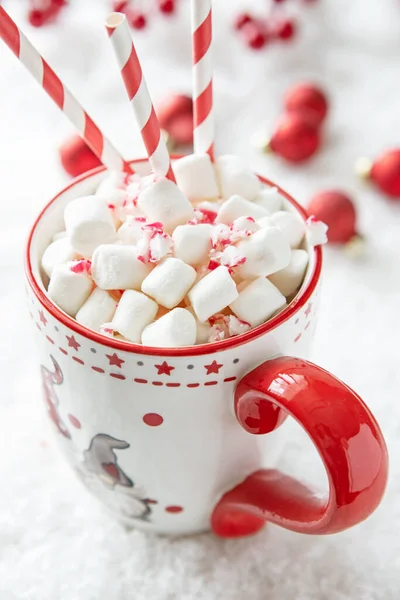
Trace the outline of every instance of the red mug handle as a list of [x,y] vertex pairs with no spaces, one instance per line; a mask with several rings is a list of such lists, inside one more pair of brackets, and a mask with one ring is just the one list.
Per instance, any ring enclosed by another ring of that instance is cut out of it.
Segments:
[[346,385],[331,374],[314,364],[299,358],[281,357],[266,362],[245,376],[238,384],[235,394],[235,411],[238,421],[246,431],[255,434],[267,433],[280,425],[288,414],[297,420],[307,432],[320,454],[328,476],[330,494],[325,499],[301,482],[276,470],[261,469],[251,474],[241,483],[223,495],[213,511],[211,525],[215,534],[225,537],[235,537],[255,533],[268,521],[293,531],[311,534],[329,534],[344,530],[360,522],[370,515],[380,503],[387,481],[388,461],[386,445],[376,420],[358,395]]

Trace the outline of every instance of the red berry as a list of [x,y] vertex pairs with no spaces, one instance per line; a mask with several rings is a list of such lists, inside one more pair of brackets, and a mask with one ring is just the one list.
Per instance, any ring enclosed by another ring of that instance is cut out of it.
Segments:
[[312,199],[307,208],[308,213],[327,224],[329,228],[327,233],[328,241],[332,243],[346,243],[352,239],[357,233],[356,228],[356,211],[353,202],[345,193],[335,190],[330,190],[316,194]]
[[158,4],[159,8],[160,11],[165,14],[170,14],[174,12],[175,10],[175,1],[173,0],[159,0]]
[[129,15],[129,19],[131,26],[135,29],[139,30],[145,28],[147,24],[147,20],[144,14],[143,13],[135,12],[131,12]]
[[241,31],[243,35],[245,41],[248,46],[252,48],[257,50],[263,48],[266,44],[268,40],[268,37],[262,26],[256,21],[252,21],[247,23],[242,27]]
[[279,120],[277,128],[270,141],[270,149],[290,162],[297,163],[308,159],[318,150],[320,143],[320,137],[318,129],[315,124],[306,118],[299,114],[293,113],[287,113]]
[[61,146],[59,150],[61,162],[64,168],[71,176],[75,177],[98,166],[100,166],[101,162],[80,136],[74,135]]
[[276,36],[280,39],[286,41],[291,40],[295,36],[296,30],[295,22],[289,19],[279,22],[276,28]]
[[400,199],[400,149],[394,149],[386,152],[379,157],[374,163],[370,172],[370,177],[380,190],[393,199]]
[[246,13],[240,13],[236,18],[234,22],[234,28],[237,30],[241,30],[245,24],[246,25],[248,23],[253,22],[253,18],[250,14]]
[[66,0],[51,0],[47,7],[41,9],[39,8],[30,10],[28,14],[28,19],[32,26],[39,27],[43,26],[45,24],[50,22],[56,18],[58,14],[61,10],[66,4]]
[[114,12],[124,12],[128,6],[129,2],[129,0],[118,1],[118,0],[113,3],[113,7],[112,7]]
[[46,21],[46,17],[44,12],[40,10],[34,10],[36,9],[29,11],[28,15],[28,19],[31,25],[35,27],[39,27],[43,25]]
[[296,85],[289,89],[284,100],[284,107],[289,112],[307,112],[319,125],[325,119],[328,109],[328,102],[325,93],[319,88],[312,84],[302,83]]

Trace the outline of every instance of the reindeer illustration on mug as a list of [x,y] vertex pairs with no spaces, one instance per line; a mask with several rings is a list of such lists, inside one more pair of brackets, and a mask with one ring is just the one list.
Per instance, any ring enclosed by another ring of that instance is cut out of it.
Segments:
[[44,392],[44,396],[49,417],[54,424],[61,435],[68,439],[71,439],[71,435],[61,417],[58,410],[59,402],[57,394],[54,386],[63,384],[63,375],[58,363],[52,355],[49,355],[54,367],[54,372],[41,364],[41,370]]
[[[150,502],[143,495],[140,490],[118,464],[118,459],[115,450],[124,450],[130,447],[129,443],[104,433],[98,433],[91,438],[88,448],[83,451],[83,455],[74,447],[74,468],[76,473],[89,490],[103,494],[105,503],[112,509],[117,510],[122,516],[134,519],[138,519],[147,521],[151,513]],[[58,432],[74,446],[72,437],[60,414],[59,407],[60,403],[55,386],[62,385],[64,378],[60,366],[54,357],[50,355],[54,370],[49,369],[42,365],[41,370],[45,401],[48,414]],[[76,454],[82,456],[76,461]]]

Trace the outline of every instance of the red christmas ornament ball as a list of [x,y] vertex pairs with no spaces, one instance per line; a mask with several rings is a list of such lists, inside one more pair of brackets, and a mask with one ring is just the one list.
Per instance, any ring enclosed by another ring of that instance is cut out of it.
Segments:
[[326,116],[328,111],[328,100],[323,90],[312,84],[302,83],[294,86],[287,91],[284,101],[284,106],[287,112],[298,112],[306,114],[318,124],[322,123]]
[[67,140],[60,148],[59,150],[61,162],[67,173],[74,177],[101,165],[101,161],[97,157],[87,145],[82,138],[76,135]]
[[393,199],[400,199],[400,149],[394,149],[386,152],[376,159],[372,166],[369,176],[379,189],[383,191],[388,196]]
[[294,113],[288,113],[282,116],[274,133],[270,141],[269,146],[272,151],[290,162],[297,163],[304,161],[311,157],[318,149],[320,145],[320,133],[317,126],[311,121],[300,114]]
[[190,145],[193,141],[193,105],[192,98],[186,95],[172,94],[161,103],[157,108],[157,114],[161,128],[167,132],[175,144],[182,145]]
[[316,194],[311,200],[307,208],[308,213],[314,216],[328,225],[328,229],[327,236],[330,243],[344,244],[348,242],[357,235],[356,224],[356,212],[354,204],[347,194],[337,190],[328,190]]

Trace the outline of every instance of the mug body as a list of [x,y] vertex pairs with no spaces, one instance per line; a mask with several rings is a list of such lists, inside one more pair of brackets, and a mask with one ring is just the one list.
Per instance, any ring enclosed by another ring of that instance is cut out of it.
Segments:
[[[26,260],[27,290],[30,314],[36,326],[45,404],[63,452],[82,482],[118,518],[129,525],[163,534],[186,534],[209,529],[212,510],[224,493],[258,469],[273,465],[284,439],[280,431],[262,436],[251,435],[240,426],[234,414],[233,399],[236,385],[244,375],[268,359],[281,355],[307,357],[314,332],[322,261],[320,248],[309,248],[309,266],[302,288],[286,309],[265,324],[237,337],[206,345],[174,349],[149,348],[109,338],[83,327],[56,307],[46,295],[44,277],[40,267],[41,256],[55,233],[63,229],[63,210],[70,200],[93,192],[106,174],[102,168],[76,179],[44,208],[33,227],[28,242]],[[283,191],[289,210],[298,211],[305,220],[305,212]],[[146,172],[146,163],[140,161],[135,165],[138,171]]]

